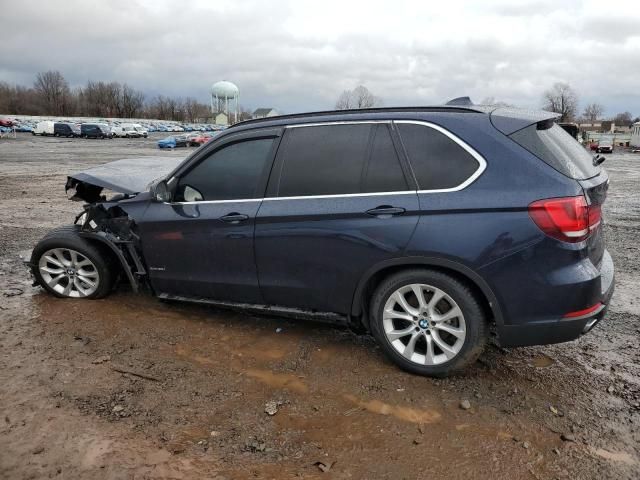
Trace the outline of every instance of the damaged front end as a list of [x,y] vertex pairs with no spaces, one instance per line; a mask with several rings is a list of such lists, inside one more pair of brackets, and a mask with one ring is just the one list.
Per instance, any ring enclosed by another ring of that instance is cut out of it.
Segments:
[[141,253],[140,239],[136,231],[135,221],[128,215],[126,211],[117,204],[113,205],[109,203],[94,203],[84,205],[84,211],[76,217],[75,223],[81,226],[80,236],[92,240],[99,242],[109,248],[118,260],[133,290],[137,292],[146,277],[146,271]]
[[120,160],[86,170],[68,177],[65,187],[68,199],[85,202],[82,213],[77,216],[74,223],[81,227],[78,234],[82,237],[100,243],[110,250],[117,259],[133,290],[137,292],[146,282],[147,271],[145,265],[136,220],[144,211],[147,198],[139,198],[146,196],[150,184],[155,180],[168,174],[180,163],[181,159],[158,157],[147,157],[132,159]]

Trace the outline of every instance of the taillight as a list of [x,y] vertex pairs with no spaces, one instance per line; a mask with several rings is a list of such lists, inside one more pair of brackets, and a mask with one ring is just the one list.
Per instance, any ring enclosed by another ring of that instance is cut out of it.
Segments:
[[546,234],[561,241],[573,243],[582,241],[589,237],[590,233],[601,223],[601,205],[588,205],[584,196],[555,198],[536,201],[529,205],[529,214],[538,227]]

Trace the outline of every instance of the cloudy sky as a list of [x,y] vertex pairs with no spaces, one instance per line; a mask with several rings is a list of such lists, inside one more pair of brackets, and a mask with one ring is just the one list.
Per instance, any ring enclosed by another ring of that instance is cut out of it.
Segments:
[[284,112],[332,108],[340,92],[363,83],[388,106],[435,104],[465,94],[477,101],[490,97],[522,106],[539,107],[543,90],[558,81],[568,82],[579,94],[581,108],[592,100],[604,104],[609,115],[627,110],[640,116],[640,10],[636,1],[539,1],[501,0],[466,1],[344,0],[191,0],[187,2],[151,0],[51,1],[0,0],[0,80],[31,85],[38,70],[60,70],[72,86],[83,85],[88,79],[125,81],[150,95],[192,96],[207,102],[209,86],[219,79],[228,79],[239,85],[242,104],[249,108],[274,107]]

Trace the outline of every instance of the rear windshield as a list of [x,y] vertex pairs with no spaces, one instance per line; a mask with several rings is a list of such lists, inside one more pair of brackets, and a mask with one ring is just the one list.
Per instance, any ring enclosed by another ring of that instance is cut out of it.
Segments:
[[541,122],[522,129],[510,135],[513,140],[552,167],[570,178],[582,180],[597,176],[600,172],[600,166],[593,166],[593,159],[591,154],[562,128],[555,123]]

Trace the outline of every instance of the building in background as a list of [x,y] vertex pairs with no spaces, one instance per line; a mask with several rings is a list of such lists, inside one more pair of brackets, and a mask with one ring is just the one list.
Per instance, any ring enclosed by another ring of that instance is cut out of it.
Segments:
[[269,117],[278,116],[280,113],[276,110],[272,108],[257,108],[253,113],[253,118],[265,118]]
[[636,122],[631,126],[631,130],[630,145],[634,147],[640,147],[640,122]]

